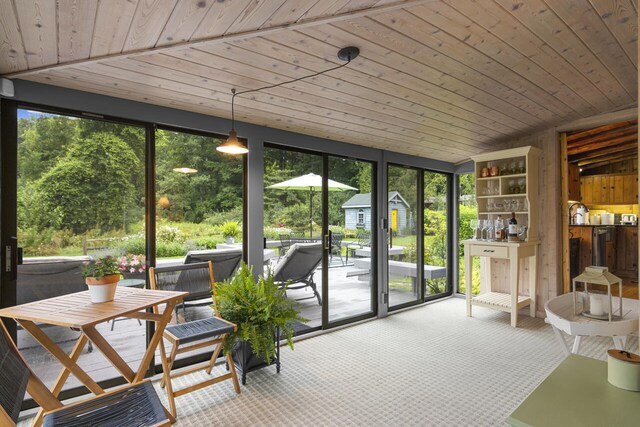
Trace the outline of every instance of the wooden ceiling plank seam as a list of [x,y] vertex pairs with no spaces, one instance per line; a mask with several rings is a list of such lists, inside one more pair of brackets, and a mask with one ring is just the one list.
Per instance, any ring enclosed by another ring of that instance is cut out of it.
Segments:
[[347,3],[351,0],[319,0],[299,19],[304,20],[314,17],[322,16],[333,15]]
[[0,56],[3,60],[0,63],[0,73],[6,73],[21,69],[25,69],[29,66],[26,53],[26,49],[17,18],[17,12],[13,1],[0,1]]
[[314,5],[318,3],[318,0],[299,0],[291,6],[289,1],[285,3],[269,17],[269,19],[260,27],[262,28],[282,25],[288,22],[298,22]]
[[[633,98],[636,96],[638,84],[637,73],[637,68],[628,58],[626,53],[600,17],[588,2],[571,5],[564,0],[544,0],[547,5],[562,19],[604,65]],[[582,6],[582,10],[576,10],[578,6]]]
[[[389,90],[387,102],[395,102],[399,108],[412,111],[419,107],[425,108],[423,113],[426,114],[428,108],[432,107],[446,115],[451,115],[459,119],[472,121],[485,129],[495,129],[507,134],[512,133],[515,129],[511,127],[507,128],[490,117],[483,116],[474,111],[465,110],[456,106],[448,104],[427,95],[418,94],[417,100],[409,101],[408,99],[415,91],[399,85],[394,84]],[[372,88],[376,83],[369,80],[359,81],[363,79],[363,74],[356,72],[346,67],[340,70],[343,90],[350,93],[375,93],[371,99],[375,99],[382,93]],[[225,56],[239,62],[248,61],[248,55],[244,53],[237,54],[234,50],[226,50]],[[262,56],[268,53],[267,49],[257,45],[248,53]],[[293,78],[303,75],[304,70],[298,70],[297,75],[290,71],[287,75]],[[329,78],[325,76],[317,76],[314,81],[323,82]],[[216,51],[211,52],[198,49],[191,49],[192,51],[208,53],[215,55]],[[255,66],[257,58],[251,58],[251,65]],[[242,46],[242,51],[247,50],[247,41]],[[281,51],[274,54],[281,57],[285,53]],[[259,39],[252,39],[250,44],[256,44]],[[296,66],[292,66],[291,71],[296,70]],[[330,79],[335,84],[336,79]],[[352,87],[350,81],[355,83]],[[347,80],[347,76],[353,76]]]
[[[474,101],[503,115],[528,126],[535,126],[544,122],[534,115],[523,110],[518,106],[511,103],[485,89],[476,86],[464,80],[459,79],[445,71],[430,66],[425,62],[416,61],[408,54],[400,53],[388,46],[370,41],[366,58],[382,64],[385,58],[391,59],[389,67],[397,73],[403,73],[416,79],[416,88],[422,87],[418,81],[423,81],[433,85],[432,89],[438,88]],[[355,27],[357,23],[353,21],[349,22],[350,26],[346,27],[347,21],[333,25],[332,31],[330,31],[331,37],[336,37],[335,29],[338,28],[353,36],[357,36],[362,40],[367,40],[366,34],[361,34],[362,27]],[[389,52],[385,55],[381,52],[375,52],[370,47],[374,44],[380,48]],[[376,41],[382,40],[379,37]]]
[[56,8],[56,3],[48,1],[37,0],[33,1],[14,1],[15,14],[23,43],[28,67],[31,68],[53,64],[57,64],[58,58]]
[[626,145],[630,142],[638,143],[637,142],[638,137],[637,132],[633,132],[633,133],[625,135],[614,137],[605,141],[598,141],[583,145],[579,147],[572,147],[571,150],[567,150],[567,154],[570,156],[578,155],[590,152],[597,152],[598,149],[604,145],[608,147],[620,146],[621,145]]
[[[402,85],[390,81],[387,94],[391,100],[395,97],[409,103],[409,107],[412,111],[418,108],[432,108],[447,114],[471,121],[487,128],[497,129],[508,134],[512,133],[519,128],[496,121],[493,115],[477,109],[465,109],[457,105],[451,104],[427,94],[416,93],[413,85],[406,83]],[[359,71],[355,71],[347,67],[340,69],[341,80],[348,83],[353,81],[354,87],[346,85],[345,89],[352,93],[361,93],[369,89],[374,85],[380,86],[379,82],[373,82],[369,80],[363,80],[366,74],[368,78],[379,77],[377,73],[365,67],[358,66],[359,62],[356,60],[356,65]],[[267,48],[259,44],[259,38],[243,42],[239,49],[247,50],[254,55],[265,55],[269,53]],[[280,50],[273,55],[281,58],[282,49],[292,49],[292,47],[279,45]],[[236,61],[247,61],[247,54],[234,56]],[[304,69],[297,74],[291,74],[291,78],[303,75]],[[225,56],[235,55],[234,51],[226,50]],[[318,76],[315,81],[321,81],[328,77]],[[308,48],[297,51],[302,52],[307,56]],[[206,50],[207,52],[215,54],[218,52]],[[313,39],[314,43],[322,44],[318,41]],[[378,93],[381,89],[375,89]]]
[[[396,129],[391,130],[386,126],[380,126],[377,121],[367,118],[360,118],[356,121],[353,117],[336,117],[331,110],[323,113],[309,113],[310,109],[306,104],[298,102],[294,99],[289,99],[284,102],[274,102],[273,96],[267,93],[254,93],[253,97],[244,99],[238,96],[235,102],[237,106],[247,106],[254,102],[260,103],[266,106],[271,105],[271,108],[285,110],[290,117],[300,118],[312,122],[314,117],[318,116],[324,124],[358,131],[362,128],[374,129],[373,133],[395,135],[396,139],[407,142],[425,140],[425,136],[431,136],[428,140],[450,148],[450,144],[459,142],[416,132],[409,132],[405,129],[395,126]],[[224,102],[222,98],[216,95],[216,90],[185,81],[178,76],[175,80],[170,81],[165,78],[158,78],[150,73],[150,67],[138,67],[133,70],[118,67],[114,62],[107,64],[93,64],[89,67],[79,68],[86,71],[104,75],[114,76],[119,79],[141,84],[147,84],[169,90],[196,95],[204,91],[212,93],[211,99]],[[453,151],[457,154],[465,153],[465,151]],[[127,65],[124,61],[121,65]]]
[[633,149],[637,149],[637,137],[635,138],[626,138],[626,140],[620,144],[610,145],[597,149],[590,150],[590,151],[579,154],[574,154],[569,156],[570,161],[579,161],[592,159],[596,158],[600,158],[606,155],[615,154],[623,151],[627,151]]
[[623,105],[633,101],[628,92],[593,53],[563,20],[542,0],[531,0],[514,4],[513,0],[495,0],[505,12],[509,13],[519,22],[553,50],[557,56],[563,58],[567,63],[571,64],[578,74],[592,83],[602,95],[606,97],[616,106]]
[[[554,114],[529,98],[510,88],[503,83],[451,57],[444,52],[433,49],[422,41],[414,38],[400,30],[396,30],[390,26],[370,18],[363,18],[357,21],[362,24],[357,28],[351,21],[344,21],[336,25],[348,32],[357,31],[363,37],[362,31],[370,31],[374,33],[376,29],[369,26],[373,25],[379,28],[386,28],[390,33],[389,37],[377,39],[388,40],[388,44],[381,45],[393,52],[401,54],[410,60],[414,60],[418,63],[438,71],[460,82],[476,88],[488,95],[504,101],[527,114],[537,118],[541,121],[550,119]],[[398,27],[403,29],[408,28],[400,24]],[[405,43],[405,51],[400,50]],[[395,13],[394,18],[399,14]],[[451,84],[455,85],[455,81]]]
[[[204,104],[183,103],[172,97],[162,98],[156,95],[148,96],[142,95],[135,89],[137,85],[130,90],[126,90],[121,87],[108,85],[96,84],[92,79],[87,83],[76,78],[72,79],[66,74],[58,76],[57,72],[53,71],[54,76],[35,75],[28,78],[29,80],[46,84],[54,84],[58,86],[74,89],[81,88],[86,91],[103,95],[112,96],[160,106],[196,112],[207,115],[211,115],[213,108],[201,106]],[[337,139],[334,135],[329,135],[323,134],[324,130],[304,127],[299,125],[294,127],[286,124],[286,116],[274,121],[284,124],[280,128],[289,131],[338,141],[351,142],[353,136],[342,136],[343,133],[347,135],[352,135],[352,132],[339,132],[341,139]],[[375,148],[392,150],[395,146],[389,143],[385,144],[381,143],[376,144],[366,143],[361,143],[360,145]],[[426,150],[419,151],[413,148],[411,151],[403,150],[406,154],[423,156]],[[255,124],[269,127],[269,122],[263,121]],[[433,154],[437,153],[437,149],[427,149]],[[379,139],[377,138],[372,138],[364,142]],[[399,151],[397,147],[395,151]]]
[[101,56],[117,54],[123,51],[128,33],[140,0],[99,0],[91,47],[90,58],[101,57]]
[[[477,100],[447,89],[443,89],[437,84],[417,77],[402,70],[390,67],[384,64],[384,55],[375,56],[370,50],[366,56],[362,55],[354,60],[362,72],[372,74],[369,67],[374,66],[378,69],[387,69],[387,74],[378,72],[376,76],[379,80],[389,81],[405,87],[414,93],[421,93],[415,89],[420,87],[423,93],[447,103],[456,105],[465,109],[485,116],[515,129],[521,129],[524,124],[531,125],[531,123],[524,122]],[[344,44],[344,39],[354,39],[352,35],[338,39],[339,28],[335,27],[330,35],[325,32],[320,32],[312,27],[299,32],[305,35],[314,38],[323,44],[332,44],[336,48]]]
[[637,60],[638,52],[637,48],[638,40],[638,16],[637,11],[631,2],[624,0],[599,1],[589,0],[594,9],[595,9],[611,33],[617,40],[627,55],[628,58],[634,65],[637,69],[638,64]]
[[[368,111],[387,110],[386,106],[392,103],[380,102],[380,95],[385,95],[375,91],[367,89],[368,97],[347,95],[351,92],[348,87],[341,90],[335,90],[321,84],[322,80],[313,81],[299,81],[286,86],[292,88],[300,87],[300,91],[304,93],[312,93],[318,96],[324,96],[323,91],[328,95],[335,94],[331,99],[337,100],[362,107]],[[225,72],[230,72],[240,75],[243,67],[247,67],[245,63],[236,63],[236,61],[226,57],[217,56],[194,49],[190,49],[190,52],[172,58],[181,62],[172,64],[174,69],[185,69],[189,67],[197,67],[200,75],[210,78],[215,78],[216,71],[207,67],[208,63],[214,63]],[[250,60],[252,67],[247,76],[258,79],[266,85],[278,83],[298,76],[298,74],[281,74],[281,78],[267,79],[273,70],[263,70],[255,60]],[[407,101],[407,107],[392,115],[395,120],[407,115],[414,115],[419,118],[417,124],[426,125],[424,116],[415,113]],[[487,135],[465,127],[459,132],[452,132],[474,139],[469,132],[488,138],[492,138],[505,135],[495,132]],[[451,131],[451,127],[457,127],[455,122],[450,119],[442,123],[441,130]],[[161,59],[149,61],[158,65],[171,66]],[[147,62],[148,57],[137,59]],[[189,66],[181,61],[188,61]],[[428,126],[435,126],[431,122]]]
[[563,102],[507,67],[481,52],[461,42],[449,34],[407,10],[403,10],[393,14],[384,14],[370,17],[374,20],[390,27],[396,24],[404,34],[418,40],[424,44],[428,43],[431,48],[443,55],[447,55],[453,60],[464,64],[489,78],[494,79],[494,76],[501,75],[501,80],[505,86],[523,96],[528,96],[532,102],[556,115],[565,115],[569,107]]
[[[481,7],[473,2],[454,2],[450,0],[442,0],[448,5],[494,34],[504,42],[510,45],[524,56],[544,69],[555,70],[556,78],[575,93],[576,97],[584,100],[591,108],[580,113],[588,116],[612,110],[614,106],[607,98],[597,95],[598,91],[589,80],[568,71],[573,67],[562,58],[556,56],[550,48],[545,48],[545,44],[534,34],[527,29],[525,35],[518,26],[513,23],[514,18],[493,2],[483,2]],[[530,41],[532,37],[539,42]],[[491,9],[492,5],[496,6]]]
[[170,44],[175,40],[182,42],[190,40],[216,0],[181,0],[177,2],[162,31],[155,46],[164,46]]
[[336,13],[343,13],[366,8],[369,8],[375,5],[378,2],[375,0],[352,0],[347,3],[340,9]]
[[97,0],[58,0],[58,14],[59,54],[58,63],[88,58],[90,54],[91,43],[97,8]]
[[623,127],[629,126],[637,123],[637,120],[630,120],[626,121],[618,122],[583,130],[567,132],[567,141],[570,142],[574,140],[598,134]]
[[[321,17],[286,25],[266,29],[249,31],[235,34],[227,34],[205,39],[192,40],[182,43],[178,43],[168,46],[148,48],[137,48],[124,51],[120,53],[106,56],[72,61],[29,70],[24,68],[20,71],[14,71],[3,74],[3,77],[10,78],[19,78],[36,73],[43,72],[53,69],[63,69],[67,67],[72,67],[80,63],[84,64],[96,61],[105,61],[113,58],[128,57],[136,55],[145,55],[182,49],[186,47],[196,47],[209,45],[222,44],[234,40],[243,40],[268,34],[278,34],[293,30],[297,28],[303,28],[310,27],[333,21],[351,18],[355,16],[363,16],[372,13],[380,13],[406,7],[417,4],[434,1],[435,0],[404,0],[382,6],[368,10],[359,10],[335,16]],[[127,39],[132,35],[130,29]]]
[[196,29],[192,37],[191,41],[220,37],[226,34],[233,23],[237,18],[248,6],[253,0],[236,0],[234,1],[216,2],[205,16],[202,21]]
[[[450,142],[474,149],[480,148],[482,141],[475,141],[469,135],[463,138],[473,143],[469,144],[462,141],[450,139],[451,134],[426,126],[422,126],[418,129],[410,126],[415,124],[409,121],[405,127],[401,121],[390,121],[386,116],[367,109],[359,109],[341,102],[327,100],[323,105],[306,105],[300,111],[319,111],[323,109],[345,115],[345,120],[351,116],[356,117],[356,120],[348,120],[363,123],[370,123],[369,128],[390,130],[409,137],[419,139],[421,135],[427,135],[437,139],[446,144]],[[184,69],[175,69],[174,81],[184,82],[197,86],[213,81],[216,87],[202,86],[209,90],[218,90],[222,93],[225,93],[224,89],[230,90],[232,86],[230,82],[213,79],[209,77],[205,81],[197,75],[191,75]],[[266,96],[270,98],[274,96],[283,99],[275,105],[291,106],[296,105],[301,98],[298,90],[292,90],[283,86],[278,92],[264,92]],[[120,66],[131,71],[146,74],[151,72],[154,77],[170,78],[165,72],[154,73],[154,69],[147,63],[139,63],[142,65],[132,68],[128,62],[119,63],[111,61],[110,66]],[[278,94],[281,90],[285,94]]]
[[581,117],[595,115],[598,111],[590,104],[565,85],[554,75],[490,31],[468,17],[444,3],[435,3],[413,7],[409,10],[417,16],[433,25],[449,35],[515,72],[539,88],[567,105],[567,110],[572,110]]
[[[146,51],[155,48],[161,33],[164,29],[168,20],[176,5],[178,0],[139,0],[138,6],[130,26],[123,50],[125,54],[132,50]],[[97,60],[101,59],[98,56]]]
[[257,30],[261,29],[264,24],[286,0],[269,0],[267,1],[257,1],[250,3],[248,7],[237,18],[232,24],[228,30],[233,33]]

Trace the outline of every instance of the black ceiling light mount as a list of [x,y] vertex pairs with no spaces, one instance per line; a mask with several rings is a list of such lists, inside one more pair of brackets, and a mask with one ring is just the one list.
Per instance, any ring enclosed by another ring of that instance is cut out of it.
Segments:
[[352,46],[348,46],[339,50],[337,56],[341,60],[346,62],[332,68],[305,76],[276,84],[242,91],[238,91],[234,88],[231,89],[232,96],[231,103],[231,128],[228,139],[222,144],[215,148],[216,150],[224,153],[237,155],[247,153],[248,149],[242,142],[238,140],[235,128],[235,97],[243,94],[260,91],[281,86],[287,84],[324,74],[341,68],[347,65],[357,57],[358,57],[360,52],[359,48]]

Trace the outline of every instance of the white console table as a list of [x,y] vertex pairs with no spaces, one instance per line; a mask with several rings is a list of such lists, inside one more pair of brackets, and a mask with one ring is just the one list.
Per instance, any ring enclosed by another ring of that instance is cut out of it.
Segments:
[[[511,325],[516,328],[517,322],[518,310],[529,305],[531,317],[535,317],[536,309],[536,274],[538,241],[518,242],[494,242],[469,239],[463,241],[464,251],[467,315],[472,317],[472,306],[477,305],[511,313]],[[472,282],[472,260],[474,256],[498,259],[508,259],[510,263],[510,293],[492,291],[490,285],[490,291],[476,296],[471,294]],[[519,260],[529,258],[529,297],[519,295]]]

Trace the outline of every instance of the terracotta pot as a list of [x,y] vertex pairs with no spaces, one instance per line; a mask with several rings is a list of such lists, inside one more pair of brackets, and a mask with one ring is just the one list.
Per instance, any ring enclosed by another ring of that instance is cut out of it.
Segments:
[[90,277],[84,278],[89,290],[91,303],[100,303],[113,301],[120,276],[118,273],[113,275],[108,275],[98,279],[94,277]]

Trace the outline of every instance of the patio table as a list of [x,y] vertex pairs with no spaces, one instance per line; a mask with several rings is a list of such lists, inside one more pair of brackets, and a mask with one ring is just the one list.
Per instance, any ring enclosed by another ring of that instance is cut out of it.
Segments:
[[[117,287],[114,301],[97,304],[91,303],[88,291],[80,292],[1,309],[0,317],[13,318],[64,366],[51,390],[57,398],[70,374],[72,374],[95,395],[103,394],[104,390],[78,365],[77,361],[89,339],[130,384],[143,380],[167,324],[170,320],[175,307],[189,293],[185,292],[151,290],[127,287]],[[155,331],[135,373],[117,352],[96,329],[97,324],[118,318],[127,317],[156,322]],[[62,326],[79,329],[81,333],[70,354],[66,354],[36,323]],[[164,309],[155,314],[145,310],[165,304]],[[43,410],[41,409],[32,425],[41,425]]]

